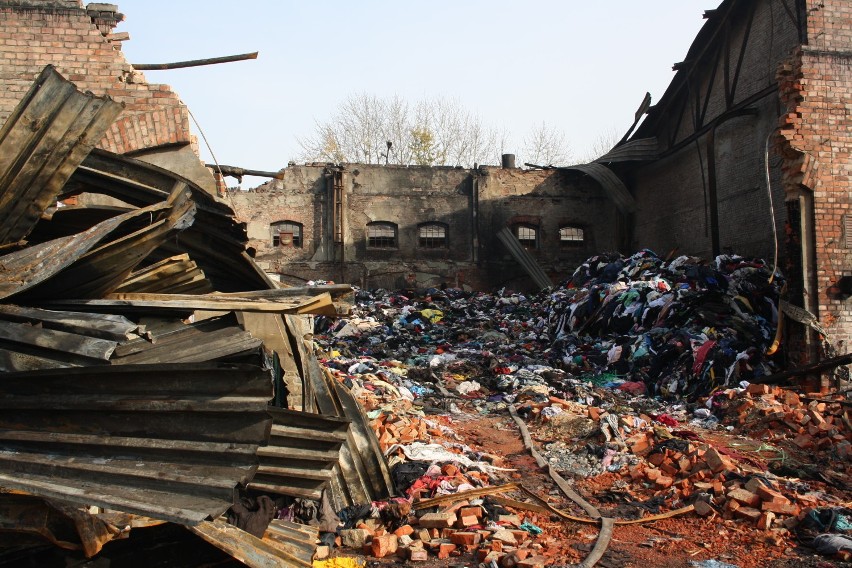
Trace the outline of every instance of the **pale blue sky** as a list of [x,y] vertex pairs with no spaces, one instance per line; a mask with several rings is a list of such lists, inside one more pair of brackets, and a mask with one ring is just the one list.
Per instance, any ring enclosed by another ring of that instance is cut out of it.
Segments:
[[[277,171],[301,153],[296,137],[312,134],[316,120],[328,120],[341,100],[358,91],[389,98],[396,94],[412,102],[435,95],[457,100],[465,108],[479,115],[484,125],[509,132],[509,152],[519,152],[525,135],[542,122],[565,133],[574,156],[583,156],[606,131],[626,132],[646,91],[657,102],[674,75],[671,66],[682,59],[703,22],[703,11],[717,7],[718,0],[529,0],[337,1],[245,0],[118,0],[119,11],[126,17],[116,30],[131,33],[123,49],[130,63],[161,63],[260,51],[256,60],[177,70],[144,72],[149,82],[170,84],[195,115],[220,163],[255,169]],[[202,140],[203,160],[211,160]],[[243,187],[255,185],[258,180],[245,180]]]

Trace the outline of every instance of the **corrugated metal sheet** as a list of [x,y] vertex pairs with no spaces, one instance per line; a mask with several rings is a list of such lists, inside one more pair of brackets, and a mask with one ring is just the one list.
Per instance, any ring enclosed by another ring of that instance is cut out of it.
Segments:
[[553,286],[552,282],[545,272],[532,256],[521,244],[517,238],[507,226],[496,233],[498,238],[504,245],[513,257],[517,260],[539,288],[545,289]]
[[61,297],[80,298],[98,298],[113,291],[150,253],[174,234],[185,229],[194,222],[195,205],[191,198],[191,192],[184,188],[176,188],[162,212],[145,217],[135,216],[136,224],[127,223],[65,269],[57,276],[44,281],[20,295],[32,300]]
[[304,380],[304,409],[324,415],[346,418],[351,421],[346,440],[341,448],[339,461],[334,468],[330,486],[332,503],[337,510],[350,505],[385,499],[391,496],[394,491],[389,469],[376,437],[367,420],[360,405],[347,388],[326,374],[301,338],[306,336],[309,328],[305,324],[305,319],[297,316],[285,316],[284,320],[291,337],[298,338],[294,343],[297,348],[296,358],[300,373]]
[[609,163],[631,161],[647,161],[654,160],[659,154],[658,141],[656,137],[651,138],[635,139],[615,147],[604,155],[593,161],[597,163]]
[[91,150],[124,107],[106,97],[100,98],[80,91],[49,65],[42,72],[0,130],[0,245],[15,242],[26,237],[36,224],[41,214],[54,202],[62,187],[82,160]]
[[213,287],[200,268],[190,259],[188,253],[167,258],[150,266],[144,267],[130,274],[120,286],[116,289],[114,293],[161,293],[184,294],[202,294],[214,292]]
[[340,449],[347,439],[350,420],[270,407],[269,411],[273,418],[273,423],[270,440],[266,446],[259,448],[258,453],[260,464],[258,471],[248,487],[260,491],[319,500],[323,489],[333,476],[333,470],[340,458]]
[[634,198],[622,181],[614,172],[604,165],[597,163],[591,163],[571,166],[559,169],[579,171],[588,175],[597,181],[601,186],[609,197],[620,211],[625,214],[631,214],[635,212],[636,208],[636,203]]
[[250,568],[279,568],[283,566],[297,566],[308,567],[312,566],[312,557],[315,550],[318,533],[317,529],[307,526],[273,519],[265,534],[264,539],[260,539],[221,520],[201,523],[189,529],[205,540],[229,554]]
[[266,410],[272,391],[270,374],[256,365],[208,364],[137,365],[64,369],[0,374],[0,486],[84,505],[94,505],[191,525],[221,515],[232,503],[235,485],[249,481],[257,468],[257,447],[268,439],[272,421]]
[[206,311],[239,311],[287,314],[311,314],[335,316],[339,313],[328,293],[320,293],[314,296],[293,296],[289,294],[270,294],[245,292],[226,295],[217,294],[193,295],[163,294],[108,294],[106,298],[85,300],[53,300],[40,302],[44,305],[78,309],[83,308],[94,311],[111,311],[144,312],[152,310],[179,310],[189,312],[197,310]]
[[111,359],[112,365],[176,363],[189,363],[219,360],[258,351],[262,344],[261,340],[253,337],[238,325],[233,313],[209,319],[186,325],[182,320],[161,318],[145,323],[145,337],[125,342],[117,346]]
[[0,319],[8,321],[24,322],[35,324],[44,329],[59,330],[91,337],[117,341],[124,341],[136,338],[139,325],[122,316],[106,314],[94,314],[82,312],[55,311],[36,308],[4,304],[0,304]]
[[85,192],[102,193],[139,207],[147,206],[164,200],[176,183],[182,183],[191,189],[197,206],[196,223],[188,230],[183,232],[179,241],[163,243],[151,260],[156,261],[182,253],[188,253],[210,280],[217,291],[228,292],[275,288],[275,283],[244,253],[247,240],[245,225],[236,221],[232,210],[223,202],[210,195],[190,181],[162,168],[95,148],[75,172],[63,190],[62,196],[69,196]]
[[[191,202],[184,197],[174,204],[162,203],[123,214],[98,224],[85,232],[32,246],[0,256],[0,299],[15,295],[29,297],[89,297],[100,289],[118,286],[152,246],[166,238],[183,223],[190,222],[193,210]],[[97,246],[108,238],[115,239],[103,245]],[[59,281],[50,283],[55,278]]]

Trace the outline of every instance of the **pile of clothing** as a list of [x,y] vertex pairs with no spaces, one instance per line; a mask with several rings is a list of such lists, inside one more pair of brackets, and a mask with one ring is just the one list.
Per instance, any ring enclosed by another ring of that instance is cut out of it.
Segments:
[[537,295],[528,296],[503,290],[495,294],[454,289],[421,291],[416,297],[385,290],[359,291],[351,320],[316,319],[315,337],[328,365],[354,378],[367,373],[414,393],[432,391],[435,380],[447,379],[463,396],[490,391],[511,397],[520,390],[538,387],[564,392],[568,381],[607,386],[636,394],[692,400],[719,389],[772,373],[777,369],[771,355],[778,322],[778,298],[784,282],[764,261],[723,254],[710,264],[686,255],[667,262],[646,249],[629,257],[613,254],[589,258],[562,285]]

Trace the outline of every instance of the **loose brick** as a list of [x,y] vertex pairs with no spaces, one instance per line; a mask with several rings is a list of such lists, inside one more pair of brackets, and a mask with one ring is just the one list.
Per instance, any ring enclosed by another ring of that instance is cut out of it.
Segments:
[[398,546],[397,536],[393,534],[386,534],[384,535],[374,537],[370,546],[372,555],[378,558],[382,558],[392,554],[396,553]]
[[427,513],[419,518],[419,526],[426,528],[434,528],[439,529],[452,527],[457,519],[455,512],[449,512],[447,513]]
[[449,558],[450,554],[457,549],[456,545],[452,543],[441,543],[439,546],[437,555],[439,559],[445,559]]
[[734,489],[727,493],[728,498],[733,499],[744,505],[752,507],[759,507],[761,502],[761,498],[760,496],[745,489]]
[[450,535],[450,539],[452,543],[461,546],[473,546],[479,544],[481,540],[480,536],[477,532],[461,531],[457,531]]

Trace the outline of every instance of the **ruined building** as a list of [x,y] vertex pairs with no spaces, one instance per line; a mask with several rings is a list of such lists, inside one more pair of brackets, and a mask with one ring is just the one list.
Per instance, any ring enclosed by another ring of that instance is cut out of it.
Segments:
[[727,0],[703,14],[706,22],[659,101],[643,100],[623,141],[593,163],[545,171],[488,166],[471,169],[362,165],[291,165],[275,180],[249,192],[229,192],[233,205],[246,221],[259,263],[286,282],[328,278],[368,286],[398,286],[405,279],[423,287],[445,282],[479,287],[530,286],[527,274],[495,236],[507,226],[554,281],[590,254],[615,250],[625,253],[648,247],[661,255],[688,254],[709,258],[728,252],[776,260],[789,282],[789,301],[815,314],[828,328],[832,346],[843,352],[852,332],[852,314],[846,301],[852,292],[852,222],[850,218],[850,89],[852,85],[852,4],[842,0]]
[[[508,227],[554,283],[592,253],[649,248],[664,256],[673,252],[711,258],[726,251],[775,259],[789,281],[789,301],[812,312],[828,329],[835,347],[843,351],[852,330],[852,314],[845,301],[852,292],[850,261],[849,101],[852,5],[842,0],[727,0],[703,15],[707,21],[676,70],[670,86],[657,101],[643,100],[622,142],[593,163],[546,171],[489,165],[472,169],[348,164],[292,165],[281,170],[281,178],[248,192],[228,191],[229,201],[247,227],[257,262],[286,284],[321,279],[373,287],[463,285],[477,288],[532,287],[531,277],[496,235]],[[49,62],[86,90],[109,95],[126,106],[99,146],[169,167],[214,192],[212,177],[192,160],[175,167],[176,155],[193,151],[186,110],[166,85],[149,85],[120,54],[121,35],[111,30],[120,17],[114,5],[90,4],[85,8],[75,0],[5,1],[0,4],[3,15],[0,49],[9,54],[0,72],[5,89],[0,98],[0,119],[4,119],[38,71]]]

